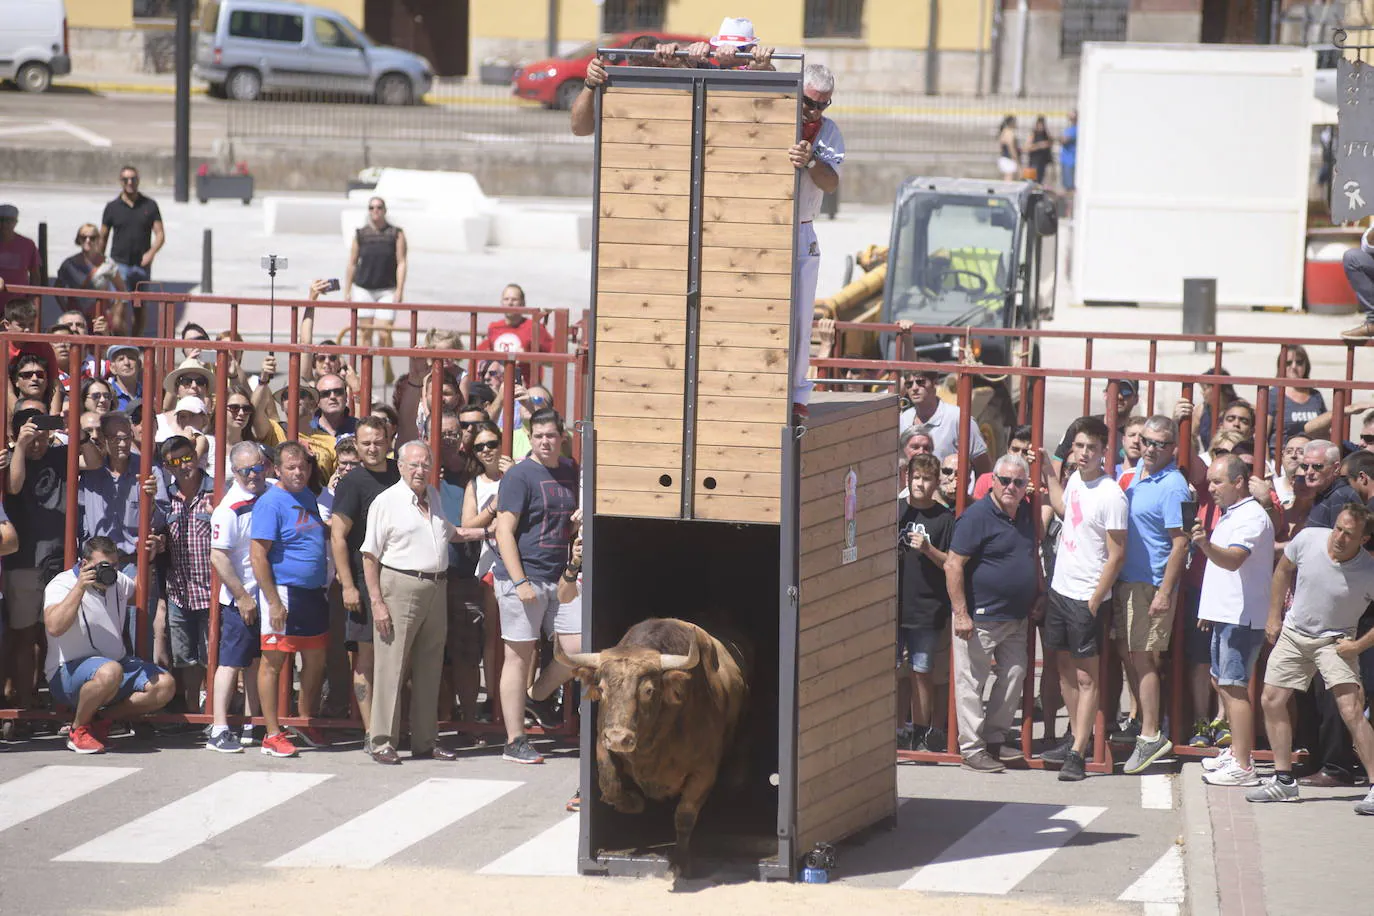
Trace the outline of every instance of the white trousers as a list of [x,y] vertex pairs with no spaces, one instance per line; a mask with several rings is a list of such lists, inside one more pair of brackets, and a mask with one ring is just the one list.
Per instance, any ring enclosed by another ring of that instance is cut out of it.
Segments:
[[813,386],[812,380],[808,378],[810,349],[815,297],[820,263],[820,254],[813,223],[807,222],[799,225],[797,236],[797,249],[795,253],[796,298],[792,305],[791,351],[793,368],[791,394],[793,403],[808,404]]

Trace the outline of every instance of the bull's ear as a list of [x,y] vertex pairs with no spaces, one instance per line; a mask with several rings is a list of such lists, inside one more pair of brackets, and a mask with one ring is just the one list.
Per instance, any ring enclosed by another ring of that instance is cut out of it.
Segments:
[[669,705],[680,705],[685,701],[687,688],[692,676],[690,671],[673,670],[663,673],[663,702]]

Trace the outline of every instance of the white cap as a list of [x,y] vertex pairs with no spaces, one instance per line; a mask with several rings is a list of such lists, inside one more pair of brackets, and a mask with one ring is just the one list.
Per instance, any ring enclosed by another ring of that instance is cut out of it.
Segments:
[[208,410],[204,400],[196,396],[189,395],[181,398],[177,401],[175,408],[175,412],[179,413],[184,412],[196,414],[207,414]]
[[758,44],[758,40],[755,35],[754,26],[751,19],[746,18],[724,17],[716,36],[710,39],[709,43],[715,47],[729,46],[737,49],[752,46]]

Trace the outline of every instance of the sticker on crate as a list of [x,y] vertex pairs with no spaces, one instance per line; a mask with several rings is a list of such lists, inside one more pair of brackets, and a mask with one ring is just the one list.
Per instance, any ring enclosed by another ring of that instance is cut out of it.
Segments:
[[851,467],[845,477],[844,498],[845,545],[842,551],[842,564],[849,564],[854,562],[858,559],[857,536],[857,472]]

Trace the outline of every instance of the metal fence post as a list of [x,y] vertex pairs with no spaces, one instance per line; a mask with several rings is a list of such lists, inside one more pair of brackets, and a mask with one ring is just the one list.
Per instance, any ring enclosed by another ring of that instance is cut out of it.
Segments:
[[213,250],[212,229],[206,227],[203,231],[202,244],[202,271],[200,289],[202,294],[213,294]]

